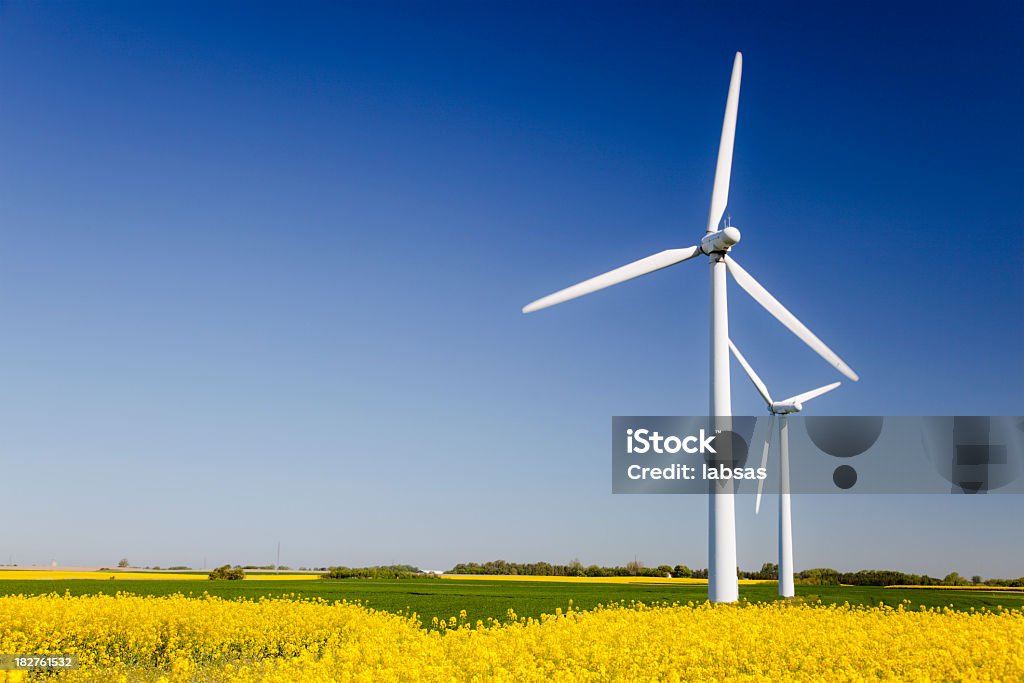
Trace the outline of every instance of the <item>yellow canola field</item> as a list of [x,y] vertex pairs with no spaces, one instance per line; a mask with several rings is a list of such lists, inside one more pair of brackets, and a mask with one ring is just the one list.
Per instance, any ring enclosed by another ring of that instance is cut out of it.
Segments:
[[[0,596],[0,653],[79,655],[82,667],[46,679],[70,682],[148,682],[319,683],[338,681],[718,681],[984,680],[999,681],[1024,680],[1024,611],[968,612],[796,604],[632,606],[560,613],[537,620],[509,616],[508,621],[468,624],[464,617],[423,629],[414,617],[379,612],[351,603],[281,599],[230,601],[212,597],[64,596]],[[24,680],[23,672],[7,672],[6,680]]]
[[[644,584],[672,584],[707,585],[707,579],[693,578],[674,578],[635,576],[592,577],[562,576],[506,575],[479,575],[457,574],[443,574],[441,579],[468,580],[527,581],[556,582],[591,583]],[[766,583],[775,583],[775,581],[740,579],[738,584],[747,585]]]
[[[208,581],[208,574],[202,573],[141,572],[121,571],[64,571],[34,570],[1,570],[0,575],[0,580],[64,580],[71,579],[120,580],[187,580]],[[247,574],[244,580],[313,580],[321,578],[319,574],[260,574]]]

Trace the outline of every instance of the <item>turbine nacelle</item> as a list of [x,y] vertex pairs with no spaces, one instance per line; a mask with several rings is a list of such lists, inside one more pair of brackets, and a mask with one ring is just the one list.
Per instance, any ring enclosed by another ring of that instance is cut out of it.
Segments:
[[769,409],[772,414],[781,415],[796,413],[802,411],[803,407],[802,403],[794,401],[778,401],[770,404]]
[[741,232],[736,227],[730,226],[719,231],[707,233],[700,243],[700,249],[704,254],[723,253],[727,252],[736,244],[741,240]]

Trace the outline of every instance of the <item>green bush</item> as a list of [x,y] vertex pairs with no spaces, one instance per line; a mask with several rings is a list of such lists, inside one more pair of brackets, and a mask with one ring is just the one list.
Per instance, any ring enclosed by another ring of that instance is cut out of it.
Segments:
[[229,565],[223,565],[210,572],[208,578],[211,580],[240,580],[245,578],[245,573],[243,569],[237,566],[233,567]]

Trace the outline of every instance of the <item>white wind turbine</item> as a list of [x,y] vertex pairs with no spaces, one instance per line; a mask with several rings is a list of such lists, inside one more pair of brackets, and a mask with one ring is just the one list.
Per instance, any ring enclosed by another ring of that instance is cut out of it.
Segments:
[[[745,291],[793,333],[844,375],[855,381],[858,375],[738,264],[728,253],[740,240],[740,231],[733,226],[718,229],[727,206],[742,67],[742,54],[736,52],[725,111],[710,208],[704,236],[698,245],[679,249],[670,249],[639,260],[536,300],[523,308],[525,314],[561,303],[704,254],[708,257],[710,266],[710,415],[719,429],[729,429],[731,414],[726,276],[727,270]],[[721,480],[711,484],[709,498],[709,599],[714,602],[731,602],[738,599],[734,492],[731,480]]]
[[[771,415],[763,447],[761,469],[766,467],[777,416],[779,425],[780,459],[778,537],[778,593],[785,598],[795,596],[790,489],[788,414],[802,411],[805,402],[831,391],[840,386],[841,382],[835,382],[780,401],[774,401],[768,391],[767,387],[731,340],[729,345],[732,352],[765,402]],[[764,483],[763,479],[758,481],[755,509],[755,514],[759,513]]]

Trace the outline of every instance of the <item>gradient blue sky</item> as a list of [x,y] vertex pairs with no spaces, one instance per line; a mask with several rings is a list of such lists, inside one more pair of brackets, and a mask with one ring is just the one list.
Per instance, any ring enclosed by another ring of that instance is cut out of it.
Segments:
[[[733,52],[746,55],[729,214],[743,232],[738,259],[848,361],[862,376],[814,406],[831,414],[1021,414],[1024,410],[1024,264],[1022,11],[1017,3],[705,4],[690,5],[500,4],[349,6],[218,4],[0,4],[0,400],[4,485],[0,561],[111,564],[124,555],[139,565],[271,563],[280,539],[283,562],[294,566],[409,562],[428,568],[491,559],[706,565],[706,501],[700,497],[611,496],[608,427],[614,414],[703,414],[707,404],[707,273],[704,264],[675,268],[534,316],[518,312],[532,298],[650,253],[691,244],[703,230]],[[803,496],[794,503],[797,566],[890,567],[941,574],[1023,575],[1022,497]],[[835,372],[732,286],[732,334],[777,394],[787,395],[834,380]],[[739,500],[739,560],[744,568],[775,560],[775,520]],[[758,399],[734,365],[734,412],[760,414]]]

